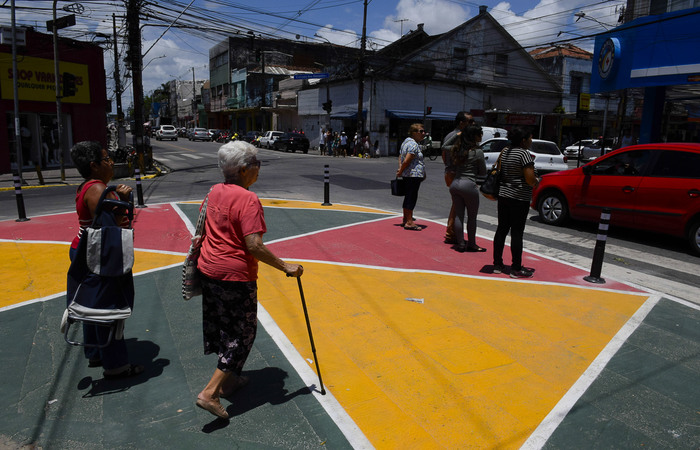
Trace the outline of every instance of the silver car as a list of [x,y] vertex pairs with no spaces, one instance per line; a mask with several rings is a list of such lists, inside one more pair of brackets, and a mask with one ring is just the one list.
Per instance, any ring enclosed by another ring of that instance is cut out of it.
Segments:
[[[567,159],[555,143],[550,141],[533,139],[530,151],[535,163],[535,168],[538,174],[550,173],[564,170],[568,170]],[[480,148],[483,150],[487,168],[490,168],[497,160],[501,150],[508,145],[509,141],[505,138],[492,138],[480,144]]]
[[211,138],[209,134],[207,129],[203,128],[193,128],[191,135],[187,138],[191,141],[203,140],[206,141],[211,141]]
[[158,130],[156,130],[155,134],[156,140],[160,141],[161,140],[167,139],[171,140],[176,141],[178,140],[178,136],[177,129],[172,125],[161,125]]
[[580,153],[582,160],[591,160],[601,156],[611,151],[613,149],[606,145],[601,154],[601,139],[584,139],[566,147],[564,151],[565,155],[570,158],[578,159]]

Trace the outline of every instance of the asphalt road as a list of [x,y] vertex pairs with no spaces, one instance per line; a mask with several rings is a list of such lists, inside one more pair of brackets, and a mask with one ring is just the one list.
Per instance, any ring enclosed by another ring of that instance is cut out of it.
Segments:
[[[395,157],[372,159],[322,157],[312,150],[309,154],[287,153],[261,149],[259,155],[262,165],[258,181],[250,188],[261,197],[316,201],[321,205],[324,200],[324,165],[330,166],[330,203],[342,203],[401,211],[401,199],[390,195],[389,181],[394,175],[398,163]],[[609,232],[602,276],[629,282],[696,303],[700,303],[700,258],[690,254],[683,239],[613,227]],[[176,142],[152,141],[154,158],[166,168],[164,175],[142,182],[145,204],[203,198],[211,185],[222,180],[217,165],[216,152],[220,144],[209,142],[191,142],[181,139]],[[526,249],[585,268],[590,268],[598,224],[570,222],[563,227],[554,227],[540,224],[535,210],[531,210],[526,232]],[[451,200],[444,183],[442,164],[439,160],[427,162],[427,180],[422,184],[415,214],[416,218],[445,220],[450,208]],[[22,189],[28,217],[73,210],[75,186],[56,185],[39,189]],[[496,203],[482,198],[479,212],[477,233],[484,238],[491,239],[496,228]],[[0,220],[18,218],[14,191],[0,191]],[[129,184],[135,186],[134,180],[125,180]]]

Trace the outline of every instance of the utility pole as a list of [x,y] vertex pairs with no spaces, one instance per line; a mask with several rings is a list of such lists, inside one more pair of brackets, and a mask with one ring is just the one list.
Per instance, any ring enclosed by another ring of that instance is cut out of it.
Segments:
[[193,114],[193,118],[194,128],[198,127],[198,119],[196,99],[196,86],[195,73],[195,69],[196,68],[192,67],[192,81],[193,79],[192,88],[192,102]]
[[128,0],[127,14],[128,34],[128,42],[131,64],[133,96],[134,108],[133,114],[134,120],[135,147],[139,158],[139,166],[142,173],[144,172],[144,155],[145,151],[144,132],[144,118],[142,72],[141,37],[140,23],[139,21],[140,9],[143,0]]
[[122,126],[123,119],[124,119],[121,100],[122,87],[121,86],[119,67],[119,60],[117,42],[116,18],[113,13],[113,25],[114,47],[114,56],[115,68],[114,72],[115,84],[116,110],[117,108],[117,122],[118,128]]
[[17,38],[15,14],[15,2],[12,0],[11,5],[12,44],[12,62],[13,84],[14,120],[14,126],[15,144],[17,171],[20,185],[21,186],[23,179],[22,171],[23,167],[23,159],[21,141],[19,109],[18,84],[17,51]]
[[358,100],[357,123],[358,133],[361,137],[364,130],[363,117],[363,108],[364,86],[365,65],[366,35],[367,5],[367,0],[364,0],[364,4],[363,25],[361,41],[361,49],[359,65],[358,88]]

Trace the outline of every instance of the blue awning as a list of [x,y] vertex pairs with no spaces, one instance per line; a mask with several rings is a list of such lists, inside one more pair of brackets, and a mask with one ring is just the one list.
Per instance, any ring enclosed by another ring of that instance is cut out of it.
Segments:
[[433,111],[428,115],[424,115],[423,111],[419,110],[390,110],[386,109],[386,117],[391,118],[403,119],[420,120],[426,119],[439,120],[454,121],[457,112],[452,113],[446,112],[439,112]]

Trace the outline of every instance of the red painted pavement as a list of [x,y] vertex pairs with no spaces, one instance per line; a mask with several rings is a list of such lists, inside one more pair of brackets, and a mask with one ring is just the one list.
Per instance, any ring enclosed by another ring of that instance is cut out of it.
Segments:
[[[146,208],[136,208],[134,222],[134,244],[136,248],[187,253],[190,243],[190,234],[180,217],[170,204],[160,204],[156,205],[150,205]],[[0,222],[0,239],[31,241],[48,241],[71,242],[77,233],[78,225],[76,213],[65,213],[47,216],[32,217],[30,221],[20,223],[13,220],[4,221]]]
[[[421,223],[425,228],[421,231],[404,230],[400,225],[401,218],[390,218],[384,220],[355,225],[344,228],[321,232],[311,235],[270,244],[270,248],[281,258],[314,260],[395,268],[446,272],[467,275],[497,277],[511,279],[507,274],[491,274],[493,253],[492,242],[482,238],[477,241],[480,246],[487,248],[487,252],[477,253],[459,253],[443,242],[445,226],[431,222]],[[529,253],[526,248],[523,255],[523,266],[536,268],[535,276],[529,280],[537,282],[554,282],[589,287],[597,287],[632,292],[643,292],[624,284],[607,279],[605,285],[593,284],[582,280],[590,272]],[[506,245],[504,261],[507,265],[510,261],[510,247]]]

